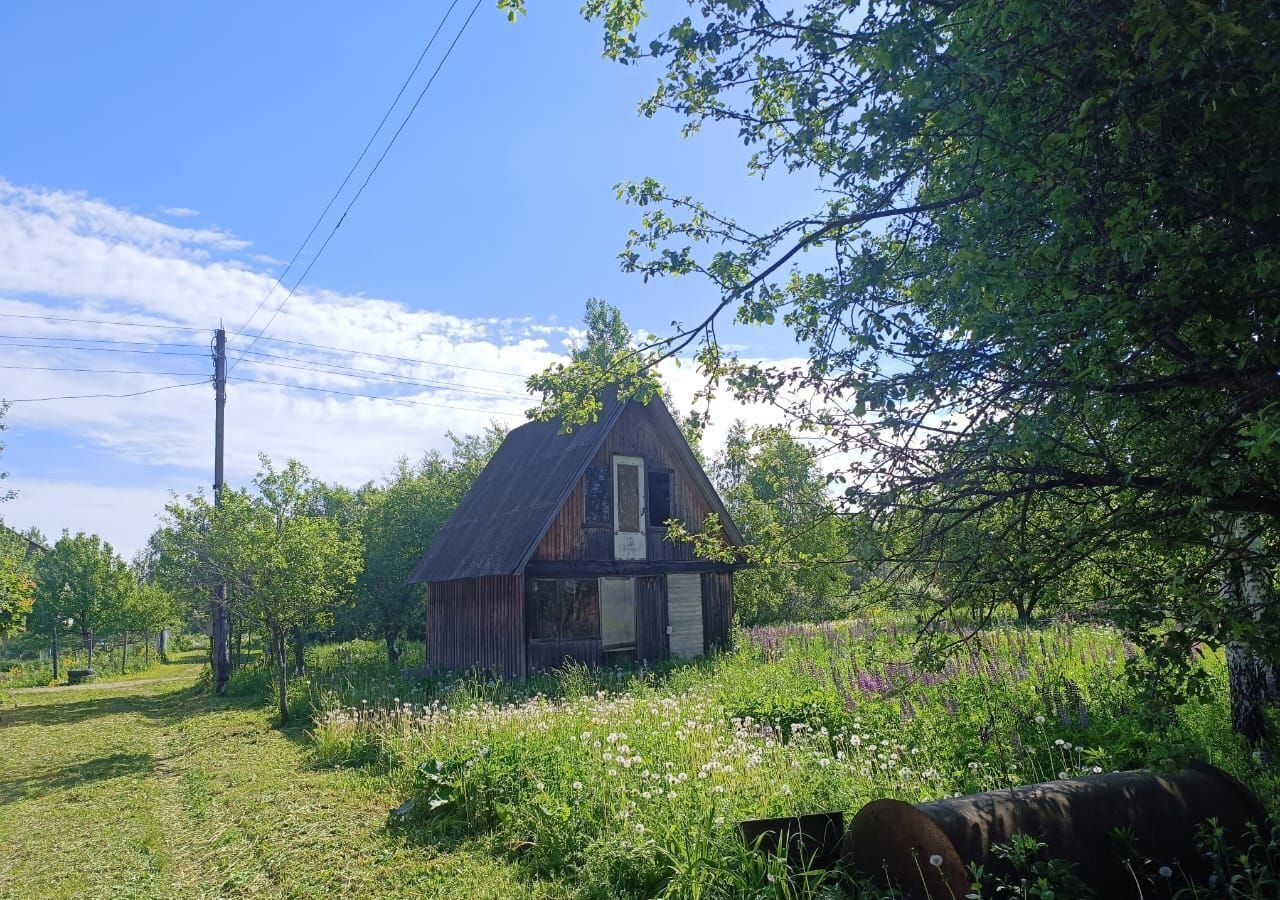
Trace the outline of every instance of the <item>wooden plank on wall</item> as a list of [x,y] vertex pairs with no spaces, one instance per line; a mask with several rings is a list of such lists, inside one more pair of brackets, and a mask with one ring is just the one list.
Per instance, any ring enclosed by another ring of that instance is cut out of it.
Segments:
[[493,671],[508,677],[526,674],[523,576],[498,576],[431,583],[428,587],[426,632],[427,644],[426,657],[429,667],[435,670],[465,670],[475,668]]
[[733,576],[731,572],[707,572],[702,575],[703,583],[703,601],[704,647],[708,653],[728,646],[733,614]]
[[644,663],[655,664],[667,659],[667,627],[665,580],[664,576],[646,576],[636,578],[636,616],[637,620],[636,653],[637,660]]

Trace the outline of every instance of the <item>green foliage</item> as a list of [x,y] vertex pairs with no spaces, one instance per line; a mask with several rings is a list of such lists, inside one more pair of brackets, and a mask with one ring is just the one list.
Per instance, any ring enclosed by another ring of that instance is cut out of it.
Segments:
[[0,638],[9,636],[22,629],[35,601],[35,581],[29,567],[23,560],[8,556],[0,556]]
[[[87,644],[91,643],[95,632],[110,630],[119,614],[131,601],[138,588],[133,571],[100,536],[80,532],[73,536],[65,531],[49,553],[42,555],[36,563],[36,601],[28,627],[48,635],[55,628],[69,628],[79,632]],[[70,620],[70,626],[63,624],[64,618]]]
[[[810,211],[769,227],[744,229],[729,215],[646,178],[619,188],[641,216],[621,256],[623,267],[646,278],[698,274],[715,294],[701,322],[670,335],[671,347],[701,340],[700,365],[749,400],[780,400],[849,457],[843,500],[874,527],[885,564],[940,575],[944,601],[977,607],[1015,600],[1033,606],[1093,592],[1151,652],[1166,655],[1168,674],[1186,674],[1186,642],[1240,642],[1270,662],[1280,661],[1280,619],[1273,604],[1232,604],[1218,590],[1217,575],[1242,545],[1265,570],[1280,556],[1280,458],[1272,452],[1280,426],[1280,246],[1273,160],[1280,156],[1280,21],[1268,3],[968,1],[941,3],[806,0],[788,9],[731,0],[708,0],[670,26],[640,37],[641,1],[588,2],[583,13],[603,24],[606,56],[631,64],[657,63],[661,80],[642,112],[674,111],[690,129],[728,124],[748,149],[750,172],[801,171],[820,186]],[[745,324],[784,325],[807,351],[806,364],[784,368],[736,359],[716,344],[714,324],[721,313]],[[1253,539],[1230,547],[1216,533],[1219,516],[1238,517]],[[1146,571],[1165,576],[1153,605]]]
[[604,301],[593,298],[588,300],[584,317],[587,332],[581,343],[570,351],[570,364],[553,363],[546,371],[529,377],[527,385],[530,392],[541,394],[541,402],[532,415],[543,420],[559,419],[566,429],[594,421],[602,410],[602,396],[606,390],[614,389],[621,399],[633,398],[644,404],[662,392],[662,386],[652,366],[658,357],[654,351],[634,345],[633,335],[617,308]]
[[286,638],[293,629],[323,628],[333,623],[336,604],[347,597],[361,570],[361,539],[354,516],[328,515],[337,502],[334,492],[315,480],[303,464],[291,459],[279,470],[264,454],[252,490],[225,488],[216,506],[197,493],[170,504],[160,528],[152,539],[158,560],[154,574],[161,585],[177,592],[199,593],[222,579],[228,586],[228,602],[232,615],[243,622],[258,624],[271,638],[271,656],[276,667],[281,720],[289,718]]
[[851,558],[851,531],[847,520],[841,517],[827,491],[829,481],[819,468],[816,453],[781,427],[762,427],[748,430],[739,421],[733,428],[712,470],[728,510],[747,543],[746,558],[755,565],[735,576],[735,614],[740,622],[747,625],[783,620],[811,620],[837,617],[848,612],[851,582],[847,567]]
[[382,485],[364,491],[360,518],[363,552],[363,568],[355,588],[356,601],[351,618],[357,629],[374,633],[386,641],[388,661],[395,666],[405,632],[420,624],[423,612],[423,586],[407,584],[412,568],[427,549],[505,436],[505,430],[494,425],[481,435],[461,437],[449,433],[453,447],[450,455],[430,451],[415,467],[400,459],[394,474]]

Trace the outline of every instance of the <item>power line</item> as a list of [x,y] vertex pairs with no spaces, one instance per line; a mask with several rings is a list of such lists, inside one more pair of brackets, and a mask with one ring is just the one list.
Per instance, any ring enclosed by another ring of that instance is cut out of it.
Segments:
[[195,332],[207,331],[207,329],[193,327],[150,323],[128,322],[46,315],[40,315],[0,312],[0,317],[66,322],[125,327],[147,328]]
[[336,395],[370,399],[402,404],[421,406],[511,417],[518,417],[522,414],[516,413],[465,407],[414,400],[352,392],[257,379],[235,378],[235,382],[269,385],[290,389],[296,389]]
[[119,345],[154,347],[166,347],[197,348],[200,346],[186,342],[137,341],[103,338],[81,338],[69,336],[12,335],[6,334],[0,334],[0,339],[50,341],[65,341],[79,343],[97,343]]
[[0,343],[0,347],[6,347],[48,350],[66,350],[86,352],[99,352],[128,353],[146,355],[160,355],[194,357],[206,357],[207,353],[198,353],[158,350],[147,350],[106,347],[93,347],[59,346],[40,344],[12,343]]
[[[356,356],[365,356],[377,359],[383,359],[420,365],[458,369],[517,378],[523,382],[527,376],[519,373],[463,365],[459,364],[425,360],[352,349],[263,336],[259,335],[259,339],[271,343],[278,343],[309,348],[349,354]],[[252,351],[248,347],[241,353],[252,353],[261,351]]]
[[210,379],[206,379],[199,381],[163,386],[145,390],[127,393],[115,394],[106,393],[29,398],[7,399],[2,402],[9,403],[40,402],[59,400],[90,399],[108,398],[112,399],[129,398],[171,389],[208,384]]
[[[449,382],[415,378],[394,373],[387,373],[319,361],[306,360],[255,351],[245,351],[252,357],[249,361],[260,365],[351,377],[361,377],[370,381],[382,381],[393,384],[406,384],[442,388],[460,392],[525,400],[524,395],[508,391],[460,385]],[[288,362],[301,363],[311,363],[311,365],[287,365]],[[326,366],[330,369],[320,369],[315,366]],[[282,360],[286,362],[273,362],[267,360]],[[260,360],[256,357],[267,357]],[[341,371],[330,371],[336,369]]]
[[[440,61],[413,103],[405,117],[360,186],[346,206],[341,215],[301,275],[258,333],[249,343],[250,349],[271,325],[322,255],[335,234],[389,153],[450,56],[484,0],[477,1]],[[243,352],[231,365],[232,371],[243,357]],[[442,28],[448,16],[440,23]]]
[[435,30],[375,130],[340,184],[280,275],[274,280],[270,288],[237,333],[243,333],[290,271],[363,160],[400,100],[459,0],[454,0]]
[[82,373],[119,374],[128,374],[166,376],[185,376],[197,374],[189,371],[175,372],[165,372],[145,370],[134,370],[60,367],[5,365],[0,365],[0,369],[9,369],[29,371],[40,371]]

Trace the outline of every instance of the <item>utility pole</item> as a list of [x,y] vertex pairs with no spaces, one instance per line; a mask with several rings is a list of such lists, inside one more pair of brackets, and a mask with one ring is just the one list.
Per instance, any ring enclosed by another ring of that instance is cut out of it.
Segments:
[[[225,330],[220,327],[215,331],[214,353],[215,421],[214,490],[215,509],[220,507],[224,482],[224,426],[227,366]],[[211,645],[214,682],[217,695],[225,695],[230,674],[229,631],[229,615],[227,603],[227,587],[224,580],[219,580],[213,587]]]

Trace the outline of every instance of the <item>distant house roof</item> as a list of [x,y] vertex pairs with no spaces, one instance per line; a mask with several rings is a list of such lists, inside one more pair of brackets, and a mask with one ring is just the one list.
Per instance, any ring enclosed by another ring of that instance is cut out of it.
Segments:
[[[628,405],[641,406],[634,401],[621,402],[607,399],[597,420],[562,435],[559,422],[528,422],[509,433],[409,577],[410,583],[517,574],[527,565],[538,544],[605,439]],[[653,412],[655,424],[665,433],[674,451],[682,458],[722,523],[727,539],[736,546],[744,541],[662,400],[655,397],[646,408]]]
[[46,553],[50,552],[49,548],[43,544],[33,539],[26,536],[4,524],[0,522],[0,529],[25,544],[25,558],[29,558],[37,552]]

